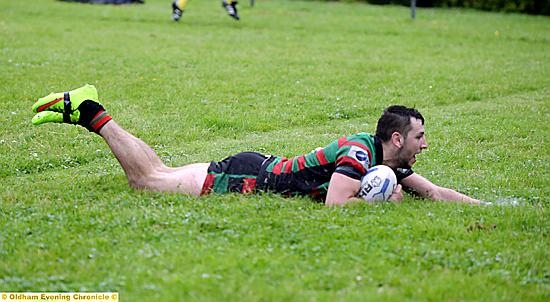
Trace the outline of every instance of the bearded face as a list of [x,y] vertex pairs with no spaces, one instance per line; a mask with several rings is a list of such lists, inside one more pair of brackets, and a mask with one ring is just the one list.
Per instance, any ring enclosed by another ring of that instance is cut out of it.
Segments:
[[427,142],[425,137],[424,126],[420,120],[415,118],[411,118],[411,128],[406,135],[403,136],[403,142],[401,147],[398,151],[397,156],[398,162],[398,166],[404,168],[411,168],[416,161],[416,155],[421,153],[423,149],[425,149],[428,147]]

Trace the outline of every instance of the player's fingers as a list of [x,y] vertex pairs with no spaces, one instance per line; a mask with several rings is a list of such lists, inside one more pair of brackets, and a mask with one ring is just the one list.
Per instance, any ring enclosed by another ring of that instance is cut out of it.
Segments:
[[63,121],[63,114],[61,113],[49,111],[41,111],[43,112],[38,112],[31,120],[33,125],[39,125],[45,123],[51,122],[62,123]]
[[35,113],[46,111],[51,111],[62,112],[64,104],[63,100],[64,100],[63,94],[57,93],[56,94],[52,93],[42,98],[38,99],[38,101],[33,104],[32,109]]
[[397,184],[394,190],[393,189],[393,193],[400,193],[402,190],[402,186],[401,184]]
[[399,184],[398,183],[393,191],[393,192],[388,200],[388,201],[395,202],[401,202],[403,198],[402,186]]

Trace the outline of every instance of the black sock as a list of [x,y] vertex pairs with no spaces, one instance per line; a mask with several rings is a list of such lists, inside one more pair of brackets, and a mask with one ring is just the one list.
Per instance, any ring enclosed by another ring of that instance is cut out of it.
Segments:
[[112,119],[110,115],[105,111],[104,107],[100,104],[91,100],[85,100],[79,105],[78,109],[80,113],[78,124],[84,127],[92,132],[99,133],[99,131],[106,123]]

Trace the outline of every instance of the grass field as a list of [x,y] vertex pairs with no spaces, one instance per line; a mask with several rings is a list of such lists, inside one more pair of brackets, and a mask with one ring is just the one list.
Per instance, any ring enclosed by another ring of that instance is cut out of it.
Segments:
[[[118,291],[121,301],[550,301],[550,180],[550,18],[466,10],[418,9],[416,21],[410,20],[408,8],[326,2],[258,1],[253,9],[241,0],[241,22],[228,18],[217,1],[191,1],[180,23],[170,21],[170,0],[147,0],[145,5],[117,6],[76,4],[49,0],[0,2],[0,291]],[[202,198],[130,190],[123,172],[101,138],[81,128],[64,125],[31,126],[31,106],[36,99],[51,92],[75,88],[87,83],[95,84],[106,107],[122,126],[151,145],[170,166],[217,160],[240,151],[255,151],[290,156],[307,152],[340,136],[360,131],[372,132],[383,107],[397,103],[418,107],[425,116],[429,149],[420,156],[414,170],[437,183],[496,204],[490,207],[431,202],[407,196],[402,204],[358,204],[330,209],[307,198],[284,198],[274,195],[221,195]]]

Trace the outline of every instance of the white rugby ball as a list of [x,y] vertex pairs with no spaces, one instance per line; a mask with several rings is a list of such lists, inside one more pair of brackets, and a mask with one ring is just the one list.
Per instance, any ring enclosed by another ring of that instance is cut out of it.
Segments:
[[387,201],[397,185],[396,175],[390,167],[383,165],[378,165],[368,169],[366,175],[362,177],[360,189],[357,196],[367,201]]

